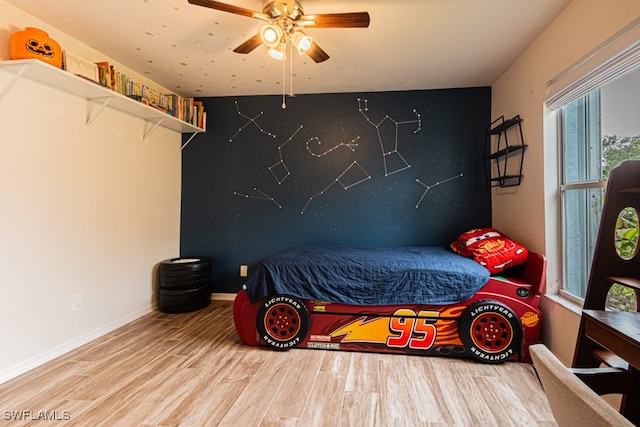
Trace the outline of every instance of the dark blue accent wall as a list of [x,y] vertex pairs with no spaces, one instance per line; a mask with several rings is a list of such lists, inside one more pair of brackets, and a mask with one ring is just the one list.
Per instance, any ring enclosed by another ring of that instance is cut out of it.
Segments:
[[214,292],[238,292],[243,282],[238,270],[241,264],[249,265],[249,270],[265,257],[284,249],[300,245],[446,246],[464,230],[491,225],[490,190],[485,186],[483,164],[484,131],[490,120],[491,89],[487,87],[479,88],[415,91],[303,95],[288,97],[286,110],[281,108],[282,98],[277,96],[203,98],[207,116],[207,132],[192,139],[182,152],[181,256],[209,256],[213,259]]

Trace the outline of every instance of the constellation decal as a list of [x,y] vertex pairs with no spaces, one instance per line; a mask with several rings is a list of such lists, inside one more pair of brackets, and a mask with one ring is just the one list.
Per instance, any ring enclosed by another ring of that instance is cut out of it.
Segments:
[[253,196],[246,194],[241,193],[234,191],[234,195],[242,197],[249,199],[252,199],[265,200],[273,202],[278,208],[282,208],[282,206],[278,203],[277,203],[273,197],[269,196],[263,192],[254,187],[253,190],[261,195],[259,196]]
[[282,148],[293,139],[298,132],[304,127],[301,124],[298,129],[283,143],[277,147],[280,160],[274,164],[268,167],[269,171],[272,173],[278,184],[282,184],[286,178],[291,174],[285,163],[282,154]]
[[339,148],[343,146],[349,148],[353,152],[355,152],[355,147],[359,145],[355,143],[361,136],[357,136],[349,142],[345,143],[341,143],[320,153],[316,153],[311,150],[310,145],[311,141],[315,140],[318,146],[323,144],[318,137],[313,137],[309,139],[306,143],[306,148],[309,153],[316,157],[322,157]]
[[339,176],[320,192],[310,197],[300,214],[305,212],[312,200],[322,195],[331,187],[336,183],[338,183],[346,190],[371,178],[371,176],[359,165],[357,161],[355,161],[349,165]]
[[416,209],[420,207],[419,206],[424,198],[431,188],[435,187],[442,184],[457,178],[463,177],[463,173],[461,173],[457,175],[446,179],[442,181],[439,181],[431,185],[427,185],[422,182],[418,179],[416,179],[416,183],[417,182],[426,188],[424,192],[416,205]]
[[[364,116],[368,123],[372,125],[376,129],[384,161],[385,175],[386,176],[408,169],[411,166],[398,150],[398,130],[400,125],[417,123],[417,128],[413,133],[415,134],[421,130],[421,116],[414,108],[412,111],[418,118],[414,120],[404,121],[398,121],[386,114],[380,122],[375,123],[367,116],[368,106],[368,100],[364,99],[358,98],[358,111]],[[386,120],[390,120],[394,125],[392,132],[387,132],[384,136],[381,131],[381,127]],[[390,137],[393,132],[393,138]]]
[[265,134],[274,138],[276,137],[276,135],[264,130],[263,128],[259,126],[256,120],[264,114],[262,111],[254,117],[252,118],[246,115],[241,112],[237,101],[234,101],[236,106],[237,114],[247,119],[247,122],[240,128],[238,130],[229,140],[230,144],[248,125],[252,124],[257,127],[260,132]]

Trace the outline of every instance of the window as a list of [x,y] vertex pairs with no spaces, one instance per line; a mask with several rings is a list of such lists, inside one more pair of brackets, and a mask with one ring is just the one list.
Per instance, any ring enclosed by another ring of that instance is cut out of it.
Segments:
[[[625,159],[640,158],[640,96],[640,70],[636,70],[600,87],[564,105],[560,110],[560,118],[562,149],[562,164],[560,192],[562,200],[563,274],[562,291],[581,299],[585,296],[605,193],[606,181],[609,171]],[[632,305],[635,311],[635,299],[632,291],[617,285],[611,291],[610,306],[614,309],[626,309]],[[624,237],[622,245],[626,245],[629,240],[637,242],[638,226],[638,215],[626,215],[621,233]]]
[[[558,134],[561,161],[559,175],[562,248],[562,267],[561,294],[583,299],[586,292],[602,209],[605,198],[606,181],[609,171],[625,159],[640,158],[640,58],[640,16],[548,82],[546,106],[560,113],[556,116],[560,128]],[[619,256],[638,251],[638,212],[623,210],[616,226],[616,246],[620,249]],[[607,308],[618,310],[636,310],[635,291],[615,284],[609,293]]]
[[582,299],[585,294],[598,228],[604,193],[601,141],[601,116],[600,91],[597,90],[572,102],[561,109],[561,118],[563,149],[563,162],[561,193],[562,201],[561,205],[563,222],[563,290]]

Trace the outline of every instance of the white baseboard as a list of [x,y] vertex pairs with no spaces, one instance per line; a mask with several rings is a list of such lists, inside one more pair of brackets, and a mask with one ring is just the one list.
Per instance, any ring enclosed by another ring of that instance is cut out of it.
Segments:
[[219,300],[232,301],[235,299],[236,295],[235,293],[212,293],[212,299],[215,300]]
[[29,359],[6,369],[0,370],[0,384],[1,384],[62,355],[108,333],[153,311],[153,306],[148,306],[107,324],[59,345]]

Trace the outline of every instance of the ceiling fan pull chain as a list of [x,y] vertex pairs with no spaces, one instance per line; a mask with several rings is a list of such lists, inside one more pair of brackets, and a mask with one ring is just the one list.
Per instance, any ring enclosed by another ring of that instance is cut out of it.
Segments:
[[[285,99],[286,93],[286,57],[282,62],[282,105],[282,109],[286,109],[286,97]],[[286,46],[285,48],[285,54],[286,52]]]
[[290,93],[290,97],[294,97],[293,88],[293,44],[289,43],[290,47]]

